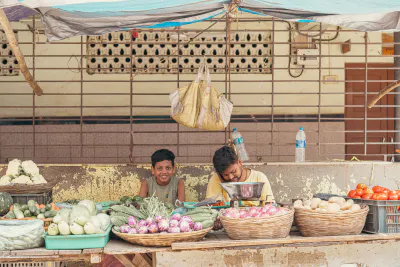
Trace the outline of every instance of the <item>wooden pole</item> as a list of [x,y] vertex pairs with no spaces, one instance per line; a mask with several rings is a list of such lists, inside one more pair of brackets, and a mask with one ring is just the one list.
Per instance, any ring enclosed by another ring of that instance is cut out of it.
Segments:
[[43,93],[43,91],[34,79],[30,73],[25,61],[24,57],[20,49],[12,28],[10,23],[3,9],[0,9],[0,25],[2,26],[9,41],[9,43],[17,59],[20,69],[21,72],[24,76],[29,85],[31,86],[34,92],[37,96],[41,96]]
[[396,88],[400,86],[400,80],[399,80],[395,82],[381,90],[378,94],[374,96],[371,100],[368,105],[368,108],[372,108],[377,102],[389,92]]

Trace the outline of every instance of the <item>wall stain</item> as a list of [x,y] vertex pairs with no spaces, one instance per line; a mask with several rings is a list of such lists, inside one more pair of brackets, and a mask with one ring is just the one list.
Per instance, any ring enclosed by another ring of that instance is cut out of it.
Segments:
[[302,252],[292,252],[288,253],[288,265],[289,267],[294,266],[292,267],[303,266],[328,266],[328,263],[325,257],[326,257],[325,253],[324,252],[320,252],[316,249],[315,248],[314,252],[308,252],[310,253]]
[[263,255],[261,251],[253,252],[245,250],[234,253],[234,255],[224,255],[224,262],[227,267],[263,267],[264,265],[264,259]]

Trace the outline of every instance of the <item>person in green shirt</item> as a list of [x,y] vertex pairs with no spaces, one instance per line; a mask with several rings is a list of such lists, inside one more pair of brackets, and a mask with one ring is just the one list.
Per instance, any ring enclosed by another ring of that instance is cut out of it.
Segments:
[[140,187],[139,196],[142,197],[150,197],[154,195],[164,202],[171,204],[173,208],[177,199],[182,202],[184,202],[185,198],[184,181],[175,175],[176,170],[175,161],[175,155],[170,150],[164,149],[160,149],[153,153],[151,157],[152,165],[152,177],[143,180]]

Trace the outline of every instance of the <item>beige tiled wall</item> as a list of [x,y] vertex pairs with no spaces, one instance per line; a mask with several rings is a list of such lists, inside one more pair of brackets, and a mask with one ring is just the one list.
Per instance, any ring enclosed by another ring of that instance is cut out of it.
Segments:
[[[80,125],[36,125],[34,134],[32,126],[0,126],[0,158],[3,163],[13,158],[32,159],[39,163],[128,163],[130,151],[130,125],[122,124],[98,124],[94,125],[82,125],[82,132]],[[344,122],[320,122],[320,147],[318,147],[318,123],[314,122],[297,123],[291,122],[281,122],[279,123],[232,123],[231,128],[235,127],[242,133],[251,161],[293,161],[295,136],[299,127],[303,126],[306,132],[308,146],[306,152],[307,161],[323,161],[329,158],[344,158],[344,156],[331,156],[327,154],[344,154],[344,145],[339,145],[335,143],[345,143],[344,132],[331,132],[335,131],[344,131]],[[195,129],[191,129],[172,123],[155,123],[153,124],[134,124],[134,141],[133,154],[136,162],[149,162],[151,154],[156,150],[162,148],[168,148],[176,154],[178,163],[196,163],[211,162],[214,151],[225,143],[225,132],[206,132]]]

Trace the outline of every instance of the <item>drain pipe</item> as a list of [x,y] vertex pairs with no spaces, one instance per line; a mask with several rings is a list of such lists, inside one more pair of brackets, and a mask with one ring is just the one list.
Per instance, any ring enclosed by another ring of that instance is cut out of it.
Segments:
[[[394,106],[395,104],[394,113],[394,119],[395,117],[394,126],[395,131],[394,136],[394,142],[400,142],[400,87],[398,87],[394,89],[395,94],[394,97]],[[400,56],[400,32],[394,32],[394,55],[396,56]],[[394,71],[394,80],[400,81],[400,57],[394,57],[394,65],[396,69]],[[396,162],[400,162],[400,154],[398,154],[394,157]],[[396,150],[396,148],[400,148],[400,145],[395,144],[397,145],[394,145],[394,150]]]

